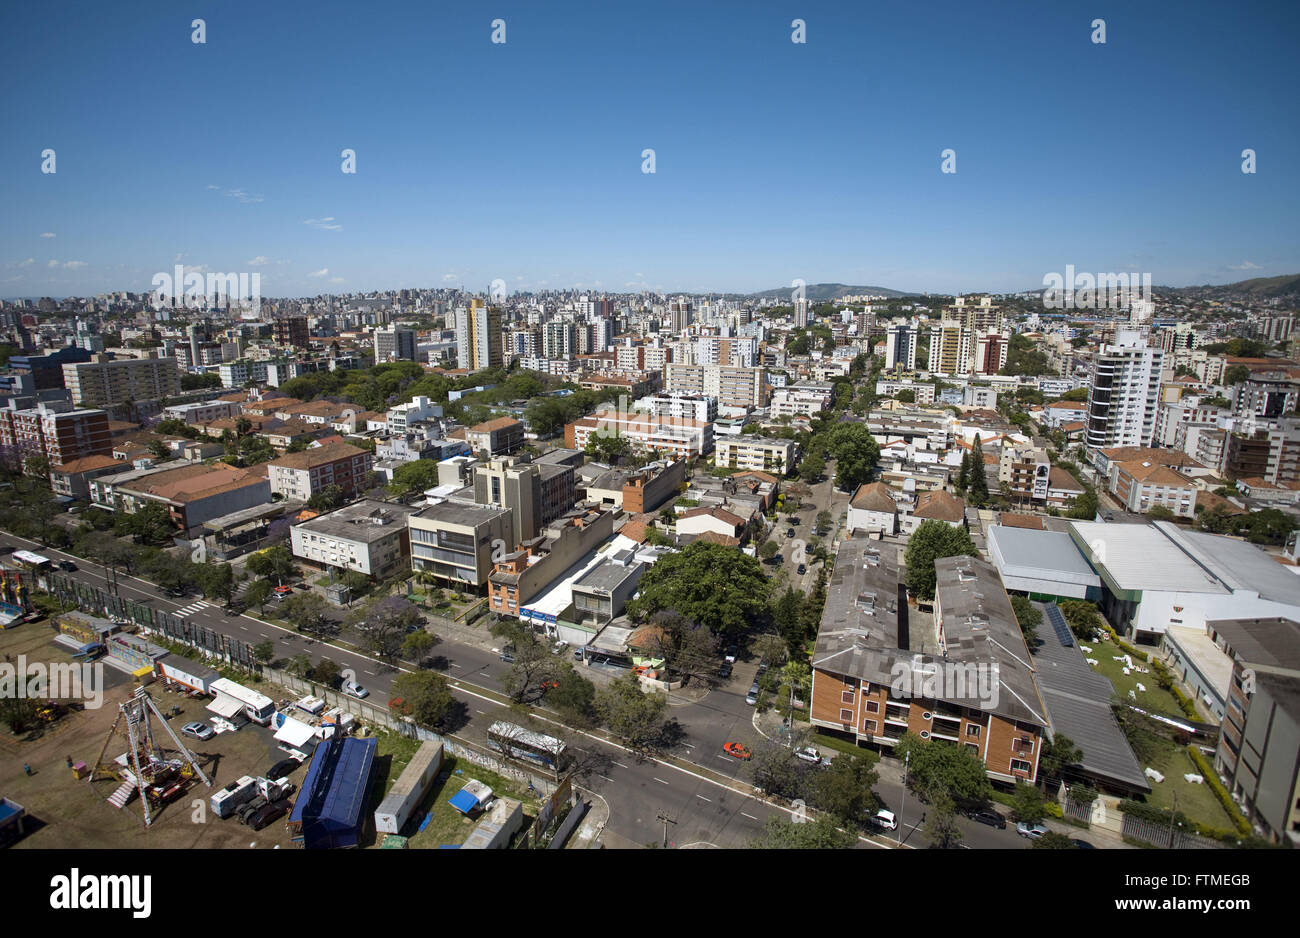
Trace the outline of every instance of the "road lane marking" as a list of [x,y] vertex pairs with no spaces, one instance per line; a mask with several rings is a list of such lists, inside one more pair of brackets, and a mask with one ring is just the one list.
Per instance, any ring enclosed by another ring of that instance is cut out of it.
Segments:
[[744,812],[740,812],[743,816],[750,819],[755,821],[760,820],[754,816]]
[[601,775],[597,776],[609,782],[614,783],[615,781],[614,779],[610,778],[607,776]]
[[712,800],[696,793],[696,797],[709,803],[712,803]]
[[625,765],[616,761],[611,760],[612,764],[624,769],[629,767]]
[[652,777],[653,779],[654,780],[662,784],[669,785],[670,783],[661,779],[657,777]]

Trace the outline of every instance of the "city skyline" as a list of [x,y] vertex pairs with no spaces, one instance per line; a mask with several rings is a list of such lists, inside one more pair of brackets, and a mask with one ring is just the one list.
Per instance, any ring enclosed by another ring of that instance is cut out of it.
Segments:
[[[914,293],[1023,292],[1064,268],[1150,272],[1158,285],[1218,284],[1300,271],[1300,237],[1292,225],[1300,150],[1294,102],[1284,96],[1300,13],[1256,2],[1227,14],[1215,3],[1188,4],[1173,19],[1155,4],[1111,15],[1084,4],[876,11],[807,2],[802,8],[606,10],[577,5],[441,12],[403,4],[359,24],[341,3],[299,11],[238,4],[204,15],[205,43],[192,42],[192,14],[86,9],[65,12],[53,29],[46,11],[8,10],[0,48],[16,73],[32,76],[8,102],[15,145],[0,155],[0,294],[10,298],[149,291],[153,274],[181,263],[198,271],[261,272],[264,295],[287,297],[462,285],[477,292],[498,278],[514,291],[750,293],[802,281],[868,284]],[[1095,18],[1106,17],[1106,43],[1093,42]],[[1244,150],[1256,153],[1256,173],[1242,173]],[[795,18],[804,22],[806,43],[791,42]],[[954,151],[956,173],[942,173],[944,151]],[[345,149],[354,152],[356,174],[342,172]],[[47,148],[55,152],[56,173],[42,173]]]

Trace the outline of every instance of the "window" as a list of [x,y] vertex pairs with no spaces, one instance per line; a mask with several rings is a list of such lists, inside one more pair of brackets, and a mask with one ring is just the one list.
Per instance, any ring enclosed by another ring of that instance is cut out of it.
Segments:
[[969,736],[978,738],[981,733],[981,726],[977,724],[968,724],[966,728],[966,735]]
[[966,748],[970,750],[975,756],[979,757],[979,746],[974,743],[965,743]]
[[842,703],[850,704],[854,702],[854,690],[850,689],[842,690],[841,699]]
[[1010,765],[1012,771],[1028,773],[1031,768],[1030,763],[1016,759],[1012,759]]
[[879,713],[879,702],[874,700],[869,700],[865,702],[865,710],[869,713]]
[[854,714],[852,710],[844,709],[840,709],[840,722],[847,724],[851,724],[854,718]]
[[863,727],[863,732],[870,735],[874,735],[877,730],[877,721],[873,720],[864,720]]

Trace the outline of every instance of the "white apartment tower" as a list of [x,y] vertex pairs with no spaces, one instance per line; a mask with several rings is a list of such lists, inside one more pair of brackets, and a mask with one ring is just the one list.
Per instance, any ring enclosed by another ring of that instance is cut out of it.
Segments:
[[1146,334],[1124,329],[1116,333],[1116,343],[1103,346],[1094,360],[1086,413],[1086,443],[1089,448],[1148,446],[1152,443],[1159,404],[1159,393],[1164,354],[1163,349],[1148,347]]

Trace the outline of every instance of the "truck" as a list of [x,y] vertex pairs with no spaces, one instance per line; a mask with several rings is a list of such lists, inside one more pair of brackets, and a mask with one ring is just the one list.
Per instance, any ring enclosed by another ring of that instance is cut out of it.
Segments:
[[210,797],[210,808],[216,816],[223,819],[231,816],[242,806],[253,799],[258,794],[256,780],[253,776],[244,776],[230,783]]

